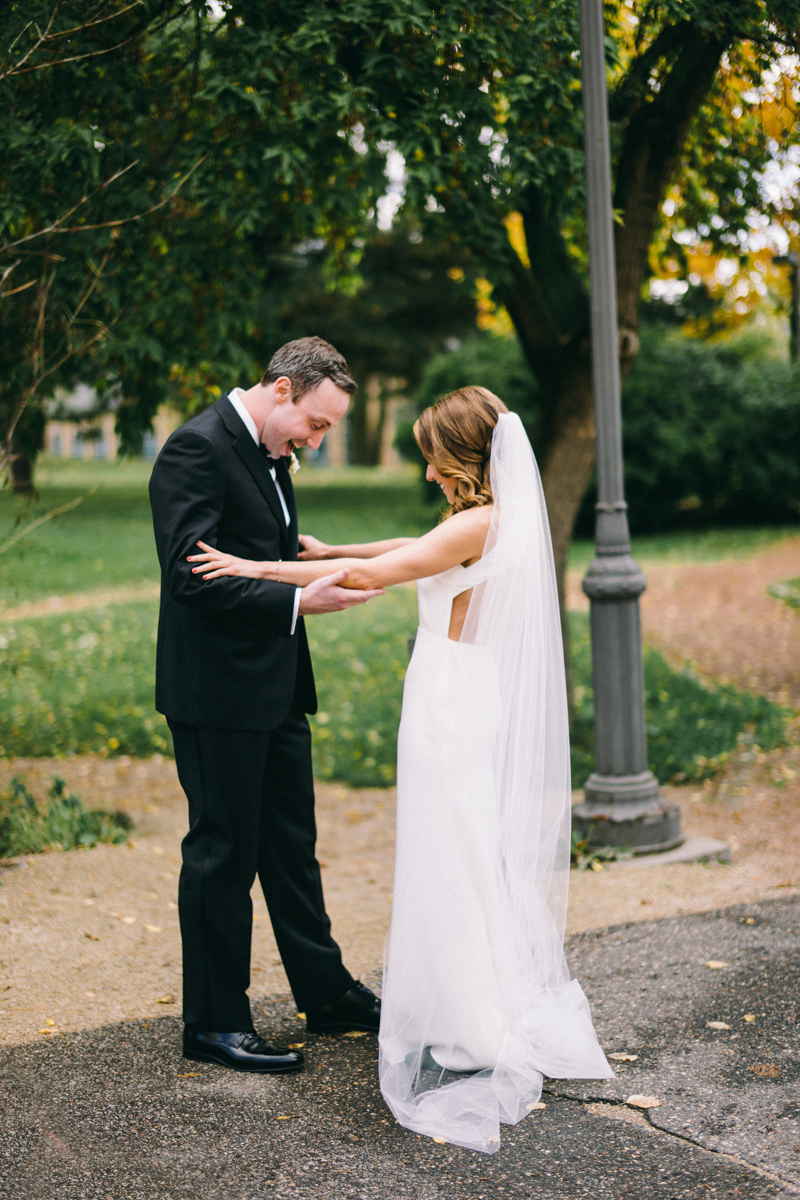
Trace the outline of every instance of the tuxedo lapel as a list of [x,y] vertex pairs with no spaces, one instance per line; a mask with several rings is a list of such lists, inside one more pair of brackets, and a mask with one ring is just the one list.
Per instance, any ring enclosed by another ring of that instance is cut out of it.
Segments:
[[290,519],[290,523],[287,530],[287,537],[289,545],[289,557],[295,560],[298,550],[298,516],[295,496],[287,459],[282,456],[277,462],[276,476],[288,508]]
[[228,399],[224,397],[216,403],[215,407],[228,431],[233,435],[232,447],[253,478],[269,506],[278,524],[282,545],[286,553],[290,550],[290,543],[285,518],[275,484],[270,472],[268,463],[261,454],[251,435]]

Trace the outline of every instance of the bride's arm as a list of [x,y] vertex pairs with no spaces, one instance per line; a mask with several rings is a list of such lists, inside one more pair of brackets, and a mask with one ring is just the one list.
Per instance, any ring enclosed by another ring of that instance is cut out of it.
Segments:
[[336,560],[296,562],[256,562],[227,555],[203,543],[198,543],[205,553],[190,556],[190,561],[200,564],[192,569],[197,573],[202,572],[204,580],[226,575],[242,575],[288,583],[302,587],[335,571],[346,569],[349,573],[340,585],[347,588],[368,590],[385,587],[437,574],[481,555],[491,519],[491,506],[456,513],[429,533],[402,546],[368,560],[346,557]]
[[312,536],[300,534],[299,541],[302,548],[298,556],[299,561],[319,561],[346,558],[369,559],[402,547],[418,539],[407,537],[401,537],[368,543],[341,545],[327,544]]

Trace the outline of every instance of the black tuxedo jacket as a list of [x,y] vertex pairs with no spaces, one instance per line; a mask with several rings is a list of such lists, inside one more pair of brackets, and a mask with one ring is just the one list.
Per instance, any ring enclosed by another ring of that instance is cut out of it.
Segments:
[[294,634],[290,634],[296,588],[288,584],[237,577],[224,577],[207,582],[192,572],[186,556],[196,551],[197,539],[241,557],[260,560],[296,560],[298,548],[297,514],[290,474],[284,458],[273,463],[292,520],[288,528],[269,466],[227,396],[171,434],[154,465],[149,487],[162,580],[156,667],[156,709],[170,719],[187,724],[221,729],[268,730],[279,726],[292,708],[316,712],[316,692],[303,620],[299,616]]

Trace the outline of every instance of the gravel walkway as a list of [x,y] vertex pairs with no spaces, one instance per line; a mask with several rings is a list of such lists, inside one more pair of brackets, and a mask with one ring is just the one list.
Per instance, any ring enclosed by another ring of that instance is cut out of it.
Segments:
[[[502,1148],[491,1156],[443,1145],[404,1131],[388,1114],[377,1087],[375,1038],[304,1038],[307,1069],[287,1078],[242,1076],[211,1065],[188,1063],[179,1056],[179,1021],[174,1015],[112,1024],[5,1049],[0,1058],[3,1097],[0,1197],[4,1200],[360,1200],[745,1200],[767,1200],[800,1195],[800,1115],[796,1088],[800,1068],[796,1041],[797,995],[800,984],[800,936],[796,904],[783,901],[611,929],[570,938],[568,953],[593,1006],[602,1043],[616,1055],[617,1078],[604,1084],[546,1083],[544,1107],[502,1134]],[[258,1023],[289,1041],[301,1030],[289,1004],[276,997],[256,1005]]]

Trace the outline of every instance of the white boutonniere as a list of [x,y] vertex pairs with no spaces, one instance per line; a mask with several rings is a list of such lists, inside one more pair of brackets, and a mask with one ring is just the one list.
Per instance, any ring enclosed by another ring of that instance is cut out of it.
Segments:
[[294,475],[300,468],[300,463],[293,449],[289,457],[288,464],[288,468],[291,475]]

